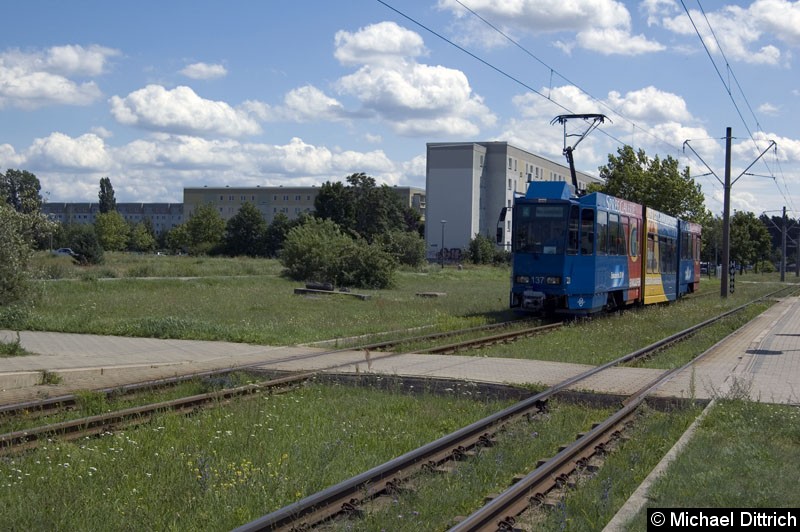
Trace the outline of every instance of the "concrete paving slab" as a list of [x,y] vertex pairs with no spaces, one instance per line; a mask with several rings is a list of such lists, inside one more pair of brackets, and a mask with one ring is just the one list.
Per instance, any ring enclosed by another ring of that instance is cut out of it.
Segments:
[[[50,397],[84,389],[98,389],[198,372],[257,364],[278,371],[312,371],[338,366],[333,371],[345,373],[368,373],[399,376],[415,376],[518,385],[553,385],[586,371],[590,366],[555,362],[451,355],[410,354],[388,357],[384,354],[359,351],[336,352],[310,358],[306,356],[327,352],[321,348],[251,345],[238,343],[120,337],[23,331],[18,334],[22,346],[36,355],[0,359],[0,404],[30,400],[25,397]],[[740,395],[763,401],[800,404],[800,297],[783,299],[750,323],[710,350],[703,359],[671,378],[655,395],[666,397],[709,399],[723,396]],[[634,393],[661,374],[661,370],[637,368],[614,368],[573,387],[578,390],[614,394]],[[59,373],[62,384],[39,386],[44,371]],[[16,341],[17,332],[0,331],[0,341]]]

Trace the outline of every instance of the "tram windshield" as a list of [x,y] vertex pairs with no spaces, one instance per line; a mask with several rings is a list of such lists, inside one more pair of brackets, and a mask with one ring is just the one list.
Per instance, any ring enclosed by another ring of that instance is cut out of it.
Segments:
[[515,207],[513,218],[513,252],[526,252],[548,254],[563,254],[566,236],[568,205],[564,204],[520,204]]

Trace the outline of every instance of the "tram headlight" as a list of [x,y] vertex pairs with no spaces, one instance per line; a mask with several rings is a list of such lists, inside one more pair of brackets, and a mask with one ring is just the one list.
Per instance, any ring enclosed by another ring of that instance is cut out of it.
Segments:
[[516,284],[530,284],[531,280],[529,276],[520,275],[516,276],[515,276],[514,280]]
[[551,285],[560,285],[561,283],[561,277],[559,276],[547,276],[545,280],[546,284]]

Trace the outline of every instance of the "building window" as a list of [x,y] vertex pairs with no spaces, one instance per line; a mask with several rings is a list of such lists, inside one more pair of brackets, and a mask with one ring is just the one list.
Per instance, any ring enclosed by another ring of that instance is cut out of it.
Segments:
[[510,179],[508,179],[508,190],[512,190],[512,180]]
[[512,168],[512,159],[510,156],[508,159],[508,169],[511,170]]
[[300,201],[301,199],[301,195],[296,195],[295,198],[296,201]]

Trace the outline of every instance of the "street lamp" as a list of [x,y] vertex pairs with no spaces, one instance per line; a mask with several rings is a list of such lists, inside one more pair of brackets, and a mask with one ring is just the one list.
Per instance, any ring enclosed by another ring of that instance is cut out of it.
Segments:
[[444,266],[444,242],[445,224],[448,222],[445,220],[441,220],[441,247],[440,251],[441,255],[441,267],[443,270]]

